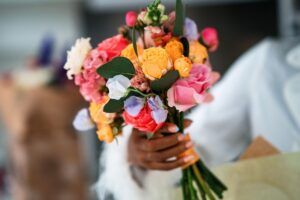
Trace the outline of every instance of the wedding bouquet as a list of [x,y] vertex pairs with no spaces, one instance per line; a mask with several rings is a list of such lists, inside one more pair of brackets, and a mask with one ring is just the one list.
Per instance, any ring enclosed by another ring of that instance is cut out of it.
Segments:
[[[179,133],[184,133],[184,112],[199,104],[211,101],[213,97],[208,91],[212,85],[218,78],[218,73],[212,71],[209,61],[208,53],[216,50],[218,46],[218,40],[217,31],[213,28],[206,28],[199,33],[197,26],[193,20],[185,17],[184,5],[181,0],[176,1],[176,10],[167,15],[165,13],[165,8],[159,0],[155,0],[139,13],[131,11],[126,14],[126,25],[119,28],[120,34],[105,40],[92,49],[89,38],[82,38],[77,40],[75,45],[68,53],[68,58],[65,67],[68,77],[74,80],[75,84],[80,87],[80,91],[84,98],[91,103],[88,110],[80,110],[74,124],[75,128],[82,129],[88,129],[96,126],[98,138],[102,141],[109,143],[116,139],[118,135],[122,134],[122,127],[126,124],[146,133],[149,139],[166,123],[175,123],[179,128]],[[184,157],[192,154],[193,159],[182,167],[182,177],[181,181],[184,200],[209,199],[222,198],[222,193],[228,188],[203,164],[193,147],[178,157]],[[188,135],[184,135],[186,140],[190,140]]]

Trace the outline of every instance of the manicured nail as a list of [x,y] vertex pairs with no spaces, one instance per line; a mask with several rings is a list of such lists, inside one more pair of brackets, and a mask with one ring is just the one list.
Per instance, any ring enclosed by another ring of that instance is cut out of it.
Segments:
[[170,125],[168,129],[170,130],[168,131],[175,133],[179,131],[179,129],[175,124],[171,124],[173,125]]
[[186,163],[194,159],[194,156],[190,155],[185,157],[184,157],[183,161]]
[[185,145],[186,148],[188,149],[192,147],[194,145],[192,141],[188,141]]
[[184,135],[180,134],[178,137],[178,141],[183,141],[185,139]]

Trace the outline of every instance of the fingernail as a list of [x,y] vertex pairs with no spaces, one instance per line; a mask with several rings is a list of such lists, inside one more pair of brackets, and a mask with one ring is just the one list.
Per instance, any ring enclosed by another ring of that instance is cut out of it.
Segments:
[[184,157],[183,161],[186,163],[194,159],[194,156],[190,155],[186,157]]
[[190,141],[186,143],[185,146],[187,149],[192,147],[194,145],[192,141]]
[[172,124],[173,125],[170,125],[168,129],[169,129],[170,132],[174,132],[174,133],[179,131],[179,129],[176,125]]
[[178,141],[183,141],[185,139],[184,135],[180,134],[178,137]]

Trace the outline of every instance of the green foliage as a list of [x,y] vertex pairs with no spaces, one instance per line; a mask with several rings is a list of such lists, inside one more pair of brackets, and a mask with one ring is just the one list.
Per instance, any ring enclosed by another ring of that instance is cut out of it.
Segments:
[[106,103],[106,104],[103,109],[104,112],[108,113],[112,113],[119,112],[123,109],[124,105],[124,99],[117,100],[111,99]]
[[175,24],[173,32],[173,35],[179,37],[183,35],[183,30],[185,17],[185,13],[184,6],[182,2],[182,0],[176,0],[176,15]]
[[103,65],[97,69],[97,73],[101,76],[107,79],[111,78],[117,75],[123,75],[126,77],[130,79],[135,75],[135,69],[133,65],[130,60],[124,57],[117,57],[115,58],[109,62]]
[[156,92],[160,92],[168,90],[173,84],[174,82],[178,80],[180,76],[178,71],[174,70],[172,71],[170,71],[160,79],[152,81],[150,84],[151,89]]

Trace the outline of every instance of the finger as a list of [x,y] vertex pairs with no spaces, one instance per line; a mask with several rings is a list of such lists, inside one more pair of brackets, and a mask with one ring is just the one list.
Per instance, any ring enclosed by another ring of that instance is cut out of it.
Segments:
[[192,160],[193,158],[192,156],[188,156],[186,157],[170,161],[162,162],[155,162],[143,163],[144,167],[152,170],[169,171],[180,167]]
[[193,121],[189,119],[185,119],[184,122],[184,127],[187,128],[190,126],[191,126],[191,125]]
[[150,161],[151,162],[155,161],[160,162],[165,161],[171,158],[176,157],[187,150],[188,149],[192,147],[193,145],[192,141],[188,141],[186,142],[182,142],[179,144],[166,150],[157,152],[147,152],[145,153],[145,157],[146,161]]
[[163,137],[150,140],[144,139],[141,138],[139,141],[139,149],[145,151],[151,151],[149,152],[157,151],[169,148],[173,146],[174,146],[180,142],[184,141],[184,135],[180,134],[182,133],[176,133],[178,134],[168,135]]
[[178,126],[176,124],[172,123],[165,123],[165,125],[157,132],[162,133],[177,133],[179,130]]

